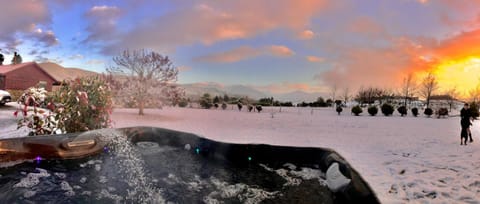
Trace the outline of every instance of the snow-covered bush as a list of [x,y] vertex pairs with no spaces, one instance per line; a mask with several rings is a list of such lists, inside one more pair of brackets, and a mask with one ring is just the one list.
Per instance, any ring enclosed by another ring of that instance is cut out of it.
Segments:
[[63,132],[58,128],[58,122],[55,118],[53,113],[49,110],[40,108],[40,106],[45,106],[45,101],[47,97],[47,91],[43,88],[39,88],[31,87],[24,92],[18,99],[17,101],[19,105],[14,113],[14,117],[21,117],[17,114],[21,113],[22,118],[19,119],[17,123],[17,128],[19,129],[23,127],[26,127],[30,129],[29,136],[37,135],[41,135],[59,133]]
[[371,106],[367,109],[368,112],[371,116],[375,116],[378,112],[378,108],[375,106]]
[[431,108],[427,108],[424,110],[424,114],[428,116],[426,117],[431,117],[432,113],[433,115],[433,110]]
[[397,108],[397,110],[401,115],[402,117],[406,115],[407,115],[407,108],[404,106],[399,106],[401,107]]
[[223,103],[222,103],[221,107],[224,111],[227,107],[227,104],[225,102]]
[[54,93],[53,100],[56,104],[55,113],[55,117],[58,121],[58,127],[67,133],[85,131],[109,127],[111,123],[110,116],[112,109],[112,96],[110,87],[103,77],[97,76],[90,76],[69,81],[57,91]]
[[394,107],[391,105],[387,103],[386,103],[382,105],[381,108],[382,113],[386,116],[388,116],[392,115],[394,111]]
[[357,116],[364,111],[362,109],[359,105],[356,106],[352,107],[351,112],[356,116]]
[[415,107],[411,109],[412,115],[415,117],[417,117],[419,112],[418,113],[418,108]]
[[[100,76],[91,76],[93,77],[81,78],[67,82],[59,90],[55,92],[46,107],[49,109],[43,109],[39,107],[38,101],[45,101],[44,97],[47,93],[41,89],[29,89],[28,93],[24,99],[24,103],[23,108],[18,108],[13,114],[18,117],[18,113],[22,112],[23,118],[19,119],[18,124],[18,128],[27,127],[32,130],[28,135],[39,135],[76,132],[109,127],[111,122],[109,116],[112,110],[112,104],[110,88],[106,82]],[[30,108],[28,104],[34,104]]]
[[47,93],[48,93],[44,88],[40,88],[32,87],[24,91],[24,93],[18,98],[17,102],[20,104],[24,104],[30,106],[37,106],[37,107],[46,105]]

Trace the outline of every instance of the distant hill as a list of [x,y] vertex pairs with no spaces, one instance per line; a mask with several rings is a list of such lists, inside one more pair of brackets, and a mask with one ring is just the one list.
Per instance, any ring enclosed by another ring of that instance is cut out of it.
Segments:
[[301,91],[293,91],[295,92],[291,92],[283,94],[277,94],[273,96],[275,100],[284,101],[289,101],[294,103],[309,102],[317,101],[318,97],[324,97],[325,100],[328,99],[323,96],[325,95],[321,93],[309,93]]
[[274,97],[274,99],[280,101],[285,102],[289,101],[295,103],[307,102],[311,102],[316,101],[318,97],[325,95],[321,93],[308,93],[301,91],[296,91],[288,93],[282,94],[274,94],[263,92],[248,86],[240,85],[223,86],[219,84],[215,83],[194,83],[192,84],[185,84],[179,85],[186,90],[186,96],[190,98],[197,99],[203,95],[203,94],[208,93],[212,96],[222,96],[226,94],[230,96],[242,97],[247,96],[252,99],[258,99],[266,97]]
[[98,74],[99,73],[76,68],[66,68],[62,66],[55,63],[49,62],[45,62],[47,63],[39,63],[38,65],[51,75],[58,81],[69,80],[74,79],[78,77],[82,77],[94,75]]
[[270,96],[269,95],[263,92],[262,92],[250,87],[242,85],[233,85],[231,86],[227,86],[225,87],[225,91],[230,94],[236,96],[247,96],[250,98],[254,99],[258,99],[266,97]]

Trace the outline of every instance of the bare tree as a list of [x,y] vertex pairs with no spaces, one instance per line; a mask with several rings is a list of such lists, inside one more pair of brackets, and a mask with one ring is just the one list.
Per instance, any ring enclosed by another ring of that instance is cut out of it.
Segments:
[[350,97],[350,91],[348,87],[346,87],[345,89],[344,87],[343,94],[343,99],[345,103],[345,104],[349,101]]
[[458,92],[456,88],[457,87],[454,87],[446,91],[445,95],[447,96],[447,102],[449,105],[450,110],[449,110],[451,113],[453,105],[454,104],[456,99],[458,96]]
[[374,103],[375,103],[376,100],[380,101],[380,103],[382,103],[385,97],[386,90],[383,90],[379,88],[371,87],[364,89],[362,86],[355,97],[355,100],[361,104],[362,106],[365,102],[366,103],[370,105]]
[[423,79],[421,88],[420,92],[421,96],[425,98],[426,99],[427,107],[428,109],[430,104],[430,99],[432,95],[432,94],[438,87],[438,83],[435,76],[431,72]]
[[415,83],[413,80],[412,74],[409,74],[408,76],[403,79],[402,88],[402,93],[401,93],[404,98],[404,106],[407,107],[407,101],[411,99],[413,96],[413,95],[415,88]]
[[[178,73],[178,69],[175,67],[167,56],[163,56],[158,53],[144,49],[138,50],[125,50],[119,55],[112,58],[116,65],[107,68],[107,71],[112,77],[118,90],[118,96],[127,100],[133,100],[139,109],[139,115],[144,115],[145,104],[149,102],[164,101],[169,99],[169,97],[173,97],[173,100],[177,100],[181,92],[176,85]],[[173,101],[175,104],[177,101]]]
[[331,92],[332,100],[335,101],[336,100],[335,96],[336,98],[337,87],[335,83],[331,88]]

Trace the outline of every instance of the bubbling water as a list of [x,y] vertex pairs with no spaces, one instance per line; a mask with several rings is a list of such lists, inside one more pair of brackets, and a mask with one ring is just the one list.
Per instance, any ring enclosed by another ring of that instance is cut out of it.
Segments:
[[[107,129],[98,131],[102,140],[110,141],[110,145],[109,152],[114,159],[118,169],[124,180],[127,184],[131,188],[127,190],[127,194],[123,199],[128,202],[131,201],[142,203],[165,203],[165,200],[163,199],[161,190],[153,186],[152,181],[153,179],[149,178],[145,171],[144,162],[142,159],[141,155],[132,145],[126,136],[122,132],[114,130]],[[96,170],[100,172],[100,166],[95,166]]]

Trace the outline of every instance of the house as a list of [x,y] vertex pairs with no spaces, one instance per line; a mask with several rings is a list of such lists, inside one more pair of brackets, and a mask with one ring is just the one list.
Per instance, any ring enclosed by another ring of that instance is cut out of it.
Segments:
[[58,82],[53,76],[48,73],[35,62],[30,62],[13,65],[4,65],[0,66],[0,90],[25,90],[31,87],[38,86],[42,86],[48,91],[52,91],[52,87],[54,84],[58,84]]

